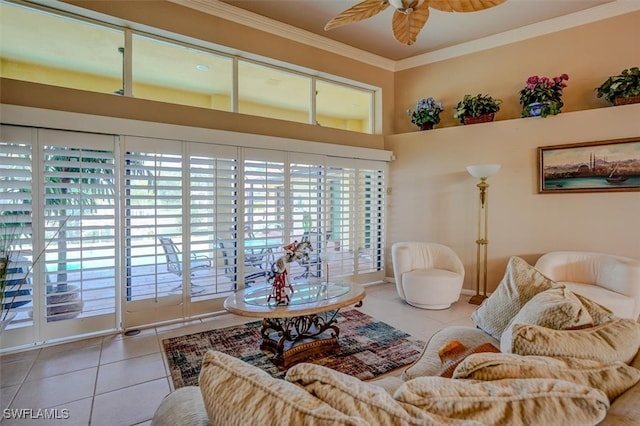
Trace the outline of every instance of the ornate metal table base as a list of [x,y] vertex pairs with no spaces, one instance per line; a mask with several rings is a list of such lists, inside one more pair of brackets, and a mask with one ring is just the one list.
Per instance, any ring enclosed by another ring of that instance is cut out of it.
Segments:
[[270,351],[275,354],[272,360],[276,365],[287,367],[293,363],[301,361],[315,353],[333,350],[339,347],[338,340],[340,331],[337,322],[338,311],[343,307],[350,306],[360,307],[366,294],[364,289],[361,285],[328,281],[324,283],[311,282],[292,284],[295,290],[291,295],[290,303],[286,305],[275,305],[269,301],[269,288],[260,286],[239,291],[228,297],[224,303],[224,308],[235,314],[256,318],[262,318],[261,334],[262,338],[261,349]]
[[263,318],[261,331],[262,339],[261,349],[268,349],[276,354],[272,360],[277,365],[286,367],[311,355],[325,350],[339,347],[338,340],[340,330],[337,325],[337,316],[338,310],[317,314],[305,315],[286,318]]

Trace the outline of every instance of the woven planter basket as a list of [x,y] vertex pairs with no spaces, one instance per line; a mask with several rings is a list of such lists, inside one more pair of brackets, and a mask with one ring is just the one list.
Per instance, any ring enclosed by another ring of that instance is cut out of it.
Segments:
[[614,98],[614,105],[618,106],[619,105],[631,104],[636,103],[640,103],[640,95],[636,96],[628,97],[618,97]]
[[489,122],[493,121],[495,116],[495,113],[489,113],[491,114],[486,114],[476,117],[464,117],[464,123],[465,125]]

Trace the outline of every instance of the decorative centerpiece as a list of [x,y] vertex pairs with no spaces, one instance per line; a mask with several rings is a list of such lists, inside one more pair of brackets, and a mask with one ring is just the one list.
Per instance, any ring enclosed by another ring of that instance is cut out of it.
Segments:
[[407,113],[411,118],[411,122],[422,130],[432,129],[434,125],[440,123],[440,114],[443,110],[442,102],[438,101],[435,101],[433,97],[428,97],[430,98],[418,100],[414,110],[408,109]]
[[568,74],[562,74],[551,79],[547,77],[531,76],[526,80],[526,85],[520,92],[520,102],[523,107],[521,114],[522,117],[527,117],[538,116],[545,117],[549,115],[556,115],[561,112],[563,106],[562,97],[563,89],[568,85],[564,82],[569,80]]
[[634,103],[640,103],[640,67],[631,67],[633,68],[623,70],[619,75],[611,76],[596,89],[598,98],[603,97],[608,101],[615,105],[620,105]]
[[473,96],[466,94],[463,99],[458,103],[454,109],[454,118],[458,118],[462,124],[473,124],[493,121],[496,113],[500,110],[499,106],[502,102],[502,100],[494,98],[488,95],[484,95],[480,94]]
[[276,305],[288,305],[290,301],[290,295],[294,291],[288,276],[287,264],[303,258],[309,259],[309,252],[314,250],[309,241],[303,241],[299,243],[295,241],[283,247],[285,254],[279,258],[272,264],[270,272],[266,281],[271,283],[271,291],[266,302],[270,302],[274,298]]

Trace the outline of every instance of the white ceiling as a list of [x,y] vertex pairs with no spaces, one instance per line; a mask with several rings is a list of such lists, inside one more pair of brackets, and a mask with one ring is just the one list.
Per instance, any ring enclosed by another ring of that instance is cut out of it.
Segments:
[[[415,44],[407,46],[396,41],[392,35],[391,26],[393,7],[388,8],[372,18],[328,31],[324,31],[324,25],[334,16],[359,2],[356,0],[222,0],[224,3],[327,38],[394,61],[400,60],[447,48],[531,25],[548,25],[554,18],[565,17],[581,13],[599,14],[598,7],[607,3],[638,2],[637,0],[508,0],[503,4],[481,11],[469,13],[451,13],[430,9],[430,17],[419,35]],[[211,0],[215,3],[219,0]]]

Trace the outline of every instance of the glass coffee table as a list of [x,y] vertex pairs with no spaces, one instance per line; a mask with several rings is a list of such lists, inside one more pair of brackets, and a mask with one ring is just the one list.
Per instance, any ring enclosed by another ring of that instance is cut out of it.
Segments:
[[338,347],[339,328],[337,324],[337,315],[340,308],[352,305],[358,307],[362,305],[362,300],[365,296],[365,288],[356,284],[333,282],[293,283],[293,291],[288,305],[277,305],[268,299],[272,286],[251,287],[237,292],[226,299],[224,303],[224,309],[240,316],[262,318],[261,334],[262,338],[261,349],[271,350],[275,355],[272,361],[277,365],[286,367],[315,353]]

